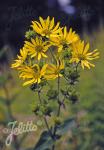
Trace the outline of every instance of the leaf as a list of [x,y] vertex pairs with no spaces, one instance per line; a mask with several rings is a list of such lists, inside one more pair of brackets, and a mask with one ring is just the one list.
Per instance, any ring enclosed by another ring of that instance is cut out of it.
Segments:
[[57,130],[57,134],[62,135],[66,133],[70,130],[72,130],[72,129],[77,127],[76,123],[74,118],[70,118],[70,119],[65,120],[63,124],[59,126],[58,126]]
[[45,150],[51,148],[54,142],[50,136],[48,132],[49,131],[44,131],[41,135],[39,140],[34,149],[32,150]]
[[15,102],[17,95],[18,97],[19,92],[15,94],[14,94],[11,99],[11,104]]
[[[44,131],[41,135],[39,140],[34,149],[32,150],[47,150],[51,149],[53,144],[54,144],[55,141],[53,140],[52,139],[49,134],[48,131]],[[76,126],[76,123],[74,118],[69,118],[71,119],[66,120],[63,124],[57,127],[57,134],[62,135],[64,134],[73,128],[77,127]]]

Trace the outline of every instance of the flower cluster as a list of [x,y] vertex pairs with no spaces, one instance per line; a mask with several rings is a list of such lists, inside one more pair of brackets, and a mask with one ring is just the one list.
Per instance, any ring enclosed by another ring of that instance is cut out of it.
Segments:
[[45,20],[41,17],[39,17],[39,21],[32,21],[31,30],[28,30],[30,31],[26,33],[26,38],[27,38],[22,49],[20,49],[20,55],[17,55],[17,59],[15,61],[12,65],[12,68],[16,68],[19,72],[19,77],[26,81],[24,83],[23,85],[31,85],[36,83],[40,83],[43,80],[52,80],[63,76],[63,73],[67,63],[74,65],[81,65],[82,68],[86,67],[90,69],[90,67],[94,67],[94,64],[90,63],[91,60],[99,58],[99,53],[97,49],[91,52],[89,52],[89,43],[85,44],[83,40],[82,42],[80,38],[71,27],[68,31],[67,27],[60,27],[60,23],[59,22],[55,24],[54,18],[50,19],[49,15]]

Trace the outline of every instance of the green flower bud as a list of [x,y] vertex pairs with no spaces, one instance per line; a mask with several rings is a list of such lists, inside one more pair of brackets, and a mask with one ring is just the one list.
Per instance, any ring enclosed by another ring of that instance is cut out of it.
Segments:
[[28,40],[36,36],[36,33],[32,30],[30,30],[26,32],[25,36]]
[[71,54],[69,48],[68,50],[68,46],[66,45],[64,45],[64,49],[66,49],[63,53],[64,59],[69,59]]
[[78,80],[79,76],[80,77],[78,72],[74,71],[75,72],[71,72],[70,77],[71,81],[75,81],[74,82]]
[[60,117],[54,117],[54,121],[55,125],[60,125],[61,123],[62,122]]
[[30,88],[32,91],[36,92],[40,90],[41,88],[41,84],[35,83],[31,85]]
[[42,126],[43,124],[44,123],[40,120],[38,120],[36,124],[38,125],[36,126]]
[[39,111],[39,104],[37,105],[35,105],[33,112],[36,113]]
[[60,72],[63,76],[65,72],[65,71],[63,68]]
[[30,88],[32,91],[36,91],[36,90],[38,87],[37,83],[33,84],[30,86]]
[[45,115],[50,116],[51,116],[52,108],[49,106],[48,106],[45,112]]
[[70,97],[70,101],[74,104],[79,100],[78,95],[76,92],[72,92],[74,93],[71,93]]
[[49,100],[53,99],[56,100],[58,95],[58,92],[55,90],[50,89],[49,91],[48,89],[47,95]]
[[69,95],[68,94],[68,91],[66,91],[62,89],[61,88],[61,93],[65,96]]
[[40,81],[40,86],[45,86],[47,83],[48,82],[44,79],[42,79],[41,83]]

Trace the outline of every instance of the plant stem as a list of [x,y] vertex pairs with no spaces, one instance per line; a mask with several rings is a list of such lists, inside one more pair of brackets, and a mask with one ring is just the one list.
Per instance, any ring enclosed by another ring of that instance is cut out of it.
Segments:
[[[61,105],[60,98],[59,93],[60,95],[60,78],[58,74],[57,86],[58,90],[58,106],[57,117],[61,116],[60,115]],[[57,128],[55,124],[53,134],[54,138],[56,135]],[[52,150],[55,150],[55,144],[52,146]]]
[[42,103],[40,95],[41,90],[40,92],[38,89],[38,96],[40,103]]
[[46,117],[44,115],[44,121],[45,123],[49,133],[52,139],[53,139],[53,135],[49,127]]
[[78,62],[76,66],[76,74],[78,71],[78,67],[80,62]]
[[[53,135],[49,127],[48,122],[46,118],[46,116],[44,116],[44,121],[46,126],[49,133],[53,140]],[[40,103],[41,104],[42,104],[41,95],[40,97],[41,91],[38,91],[38,96]]]
[[60,112],[61,104],[59,94],[60,96],[60,77],[58,75],[58,100],[59,108],[58,106],[57,118],[60,114]]

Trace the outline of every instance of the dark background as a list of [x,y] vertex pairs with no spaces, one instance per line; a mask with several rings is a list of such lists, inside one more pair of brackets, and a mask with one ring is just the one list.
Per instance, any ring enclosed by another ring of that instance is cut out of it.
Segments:
[[28,30],[32,20],[36,19],[40,16],[44,17],[44,18],[48,16],[48,15],[54,17],[56,21],[61,21],[61,25],[63,25],[72,26],[77,32],[81,34],[85,28],[87,30],[86,31],[90,33],[97,29],[100,23],[103,23],[104,19],[104,0],[16,0],[18,1],[12,0],[4,0],[0,1],[0,48],[1,48],[6,44],[8,44],[18,50],[20,47],[20,45],[23,45],[24,35],[26,31],[27,30]]

